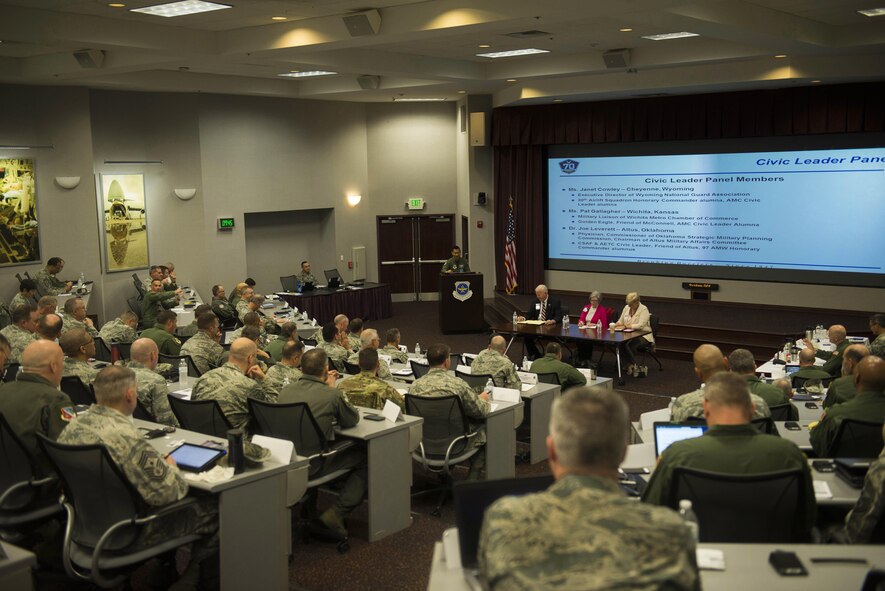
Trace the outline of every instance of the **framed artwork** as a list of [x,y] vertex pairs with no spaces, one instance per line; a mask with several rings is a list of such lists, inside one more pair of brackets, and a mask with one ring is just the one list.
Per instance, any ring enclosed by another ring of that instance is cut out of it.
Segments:
[[148,267],[148,245],[144,180],[144,174],[98,174],[98,191],[100,226],[102,234],[102,247],[105,272],[118,272]]
[[39,233],[35,184],[34,159],[0,159],[0,266],[4,266],[40,262]]

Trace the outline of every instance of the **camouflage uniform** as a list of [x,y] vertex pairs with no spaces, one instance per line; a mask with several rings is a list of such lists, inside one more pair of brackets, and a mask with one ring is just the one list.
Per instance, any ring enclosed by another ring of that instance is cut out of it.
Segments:
[[[388,364],[385,360],[379,358],[379,366],[378,377],[382,380],[390,380],[394,379]],[[358,352],[350,354],[347,360],[348,363],[359,366],[359,356]]]
[[883,512],[885,512],[885,448],[876,461],[872,463],[865,478],[863,488],[857,502],[846,517],[844,534],[847,539],[847,543],[856,544],[863,544],[876,543],[871,539],[873,534],[883,518]]
[[179,356],[182,345],[180,340],[160,326],[155,326],[142,331],[140,338],[148,338],[154,341],[158,347],[159,353],[166,355]]
[[23,351],[26,346],[37,339],[36,335],[14,324],[10,325],[0,330],[0,334],[4,335],[10,343],[10,353],[7,361],[13,363],[19,363]]
[[245,314],[251,311],[248,306],[249,302],[241,298],[236,304],[236,310],[237,316],[240,322],[244,322],[244,318]]
[[188,324],[182,327],[178,327],[176,332],[178,336],[191,337],[195,335],[199,329],[197,325],[196,319]]
[[317,344],[317,348],[324,350],[327,354],[328,358],[332,361],[334,366],[338,371],[343,373],[344,369],[342,361],[348,359],[350,352],[343,347],[335,343],[331,343],[323,341],[323,342]]
[[224,356],[225,352],[223,347],[211,338],[203,331],[199,331],[192,337],[183,344],[180,350],[180,355],[190,355],[197,369],[203,374],[223,364]]
[[64,333],[70,330],[81,329],[87,332],[92,338],[100,337],[100,332],[93,327],[88,325],[84,322],[78,320],[72,316],[67,314],[62,315],[63,324],[61,333]]
[[66,286],[66,282],[60,280],[54,275],[49,273],[45,267],[36,273],[33,278],[41,295],[50,295],[54,296],[64,292]]
[[124,323],[118,317],[103,325],[99,332],[99,335],[105,343],[130,343],[137,339],[137,335],[136,330]]
[[471,373],[481,375],[491,375],[495,385],[508,388],[521,389],[521,382],[517,375],[513,364],[511,360],[497,351],[490,349],[485,349],[478,354],[471,366]]
[[834,406],[824,411],[819,423],[811,430],[810,441],[816,455],[822,458],[831,457],[832,446],[842,421],[847,418],[866,421],[876,422],[881,425],[885,420],[885,393],[879,392],[866,391],[857,393],[855,397],[848,401]]
[[349,346],[349,349],[354,352],[358,352],[362,346],[360,338],[352,333],[349,333],[346,335]]
[[695,556],[695,545],[689,530],[679,516],[671,510],[630,501],[613,481],[594,476],[567,474],[542,493],[500,499],[487,509],[480,535],[478,557],[481,571],[493,590],[552,589],[628,589],[648,591],[663,589],[688,591],[700,588]]
[[34,303],[32,302],[22,296],[21,292],[15,294],[10,303],[9,308],[11,311],[18,307],[26,304],[31,305]]
[[[702,387],[692,392],[684,394],[678,397],[672,407],[671,418],[671,422],[684,422],[690,418],[704,418],[703,407],[703,403],[704,397]],[[766,402],[757,395],[750,393],[751,399],[755,407],[755,413],[753,418],[771,417],[771,413]]]
[[[268,335],[263,326],[259,326],[260,331],[259,336],[257,343],[258,347],[263,350],[266,346],[269,341]],[[245,327],[246,326],[241,326],[232,332],[229,338],[229,342],[231,343],[235,340],[242,337],[242,333]]]
[[68,357],[65,357],[63,364],[63,377],[75,376],[80,378],[84,385],[89,386],[94,380],[98,372],[98,370],[89,365],[88,362]]
[[[143,436],[128,417],[116,410],[100,405],[93,405],[88,411],[79,415],[59,437],[61,443],[77,445],[102,444],[108,451],[113,461],[147,504],[158,507],[173,503],[185,497],[189,488],[177,468],[166,463],[163,457]],[[198,497],[199,501],[190,507],[157,519],[141,529],[138,539],[134,543],[135,547],[152,545],[161,541],[191,533],[206,534],[211,536],[193,549],[194,559],[199,560],[205,557],[217,543],[218,518],[216,496],[210,495]]]
[[870,343],[870,353],[879,357],[885,359],[885,332],[883,332],[878,335],[874,341]]
[[253,398],[260,401],[276,401],[269,397],[262,384],[245,375],[238,367],[230,363],[226,363],[221,367],[211,370],[198,379],[192,390],[192,400],[217,400],[223,413],[234,428],[248,428],[249,418],[249,412],[247,398]]
[[408,354],[399,349],[397,346],[388,345],[383,348],[379,350],[379,354],[384,354],[390,356],[393,362],[401,363],[404,364],[408,363],[409,359]]
[[379,410],[383,409],[386,400],[390,400],[396,404],[405,412],[405,403],[401,394],[381,378],[377,377],[370,371],[362,371],[361,373],[342,381],[337,385],[338,389],[345,393],[350,403],[356,406],[360,406]]
[[139,362],[129,361],[127,366],[135,372],[136,378],[138,400],[147,411],[154,417],[156,421],[167,425],[178,426],[178,422],[172,411],[168,400],[169,392],[166,380],[160,375]]
[[306,283],[310,283],[316,285],[317,281],[316,277],[311,273],[307,273],[302,270],[296,277],[298,281],[302,284]]
[[[464,410],[468,418],[480,421],[485,418],[491,409],[490,403],[479,397],[465,381],[450,374],[443,367],[432,367],[426,375],[413,382],[408,393],[421,396],[441,396],[456,395],[461,399]],[[486,437],[484,427],[479,430],[479,434],[470,440],[474,447],[486,443]]]
[[297,367],[285,365],[281,363],[277,363],[268,369],[263,385],[270,396],[271,392],[276,398],[284,386],[285,379],[288,379],[290,384],[299,380],[302,376],[301,370]]

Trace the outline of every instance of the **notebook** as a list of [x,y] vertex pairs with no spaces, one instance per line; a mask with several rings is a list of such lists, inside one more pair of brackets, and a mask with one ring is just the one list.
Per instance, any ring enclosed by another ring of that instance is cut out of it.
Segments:
[[654,433],[656,457],[659,457],[664,451],[668,447],[675,442],[698,437],[704,434],[707,429],[707,424],[688,425],[668,422],[654,422]]

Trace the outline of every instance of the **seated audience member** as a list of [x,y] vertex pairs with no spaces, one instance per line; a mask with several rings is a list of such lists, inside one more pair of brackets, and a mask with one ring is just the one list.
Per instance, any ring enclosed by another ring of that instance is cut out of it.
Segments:
[[869,323],[870,329],[875,338],[870,344],[870,353],[881,358],[885,358],[885,314],[875,314],[870,317]]
[[68,298],[64,305],[63,327],[62,332],[74,329],[83,329],[93,338],[99,336],[99,332],[95,329],[93,321],[87,315],[85,303],[83,299],[79,297]]
[[556,482],[546,491],[517,497],[507,496],[492,504],[486,512],[480,536],[478,555],[480,569],[490,589],[663,589],[688,591],[698,589],[700,584],[695,558],[695,543],[681,518],[670,509],[632,502],[618,486],[618,466],[625,456],[630,431],[628,405],[615,393],[595,387],[574,389],[554,401],[547,445],[550,467]]
[[169,390],[165,379],[156,371],[159,351],[155,342],[148,338],[140,338],[132,343],[130,354],[130,360],[127,365],[135,374],[137,385],[137,396],[144,409],[154,417],[157,422],[168,425],[177,426],[178,422],[172,411],[168,400]]
[[10,345],[10,351],[8,362],[13,363],[20,363],[22,353],[26,346],[37,339],[35,333],[37,326],[37,311],[32,305],[24,305],[13,309],[11,315],[11,324],[0,330],[0,332],[8,341]]
[[158,315],[164,310],[174,307],[178,302],[179,296],[182,290],[170,291],[164,291],[161,280],[152,280],[150,284],[150,288],[144,295],[141,306],[141,317],[143,326],[152,327],[156,324]]
[[157,344],[160,353],[166,355],[176,356],[180,355],[182,345],[180,340],[174,335],[177,327],[177,314],[170,310],[164,310],[157,315],[155,325],[142,331],[140,337],[149,338]]
[[164,284],[169,285],[177,285],[177,277],[175,271],[175,266],[173,262],[169,261],[163,266],[164,280]]
[[326,352],[327,356],[339,373],[344,373],[343,361],[347,359],[350,354],[346,347],[343,345],[346,334],[339,331],[339,329],[334,323],[328,323],[322,327],[323,340],[317,344],[317,348],[321,349]]
[[349,321],[346,335],[347,341],[347,348],[354,353],[358,353],[362,346],[360,339],[364,324],[362,318],[355,318]]
[[[470,440],[470,446],[475,447],[485,446],[486,440],[485,426],[483,420],[491,410],[489,400],[490,394],[484,391],[478,394],[463,380],[448,373],[450,366],[450,348],[444,344],[432,344],[427,351],[427,360],[430,367],[428,373],[413,382],[409,390],[409,394],[427,397],[437,397],[454,395],[460,398],[465,413],[478,434]],[[478,479],[485,465],[485,450],[483,449],[471,457],[468,479]]]
[[[651,331],[650,320],[651,316],[647,307],[641,303],[639,293],[632,292],[627,294],[625,299],[626,303],[619,318],[616,322],[615,330]],[[654,335],[650,332],[639,338],[635,338],[628,341],[624,348],[631,362],[626,369],[626,373],[635,377],[646,374],[647,370],[640,371],[635,355],[639,347],[649,343],[654,344]]]
[[231,333],[230,339],[231,341],[241,337],[244,328],[250,326],[255,327],[263,337],[266,337],[266,332],[263,332],[260,314],[256,312],[249,311],[243,316],[242,325]]
[[269,368],[264,383],[265,390],[277,397],[284,387],[299,380],[303,376],[300,367],[302,354],[304,350],[304,344],[297,340],[291,341],[285,341],[280,361]]
[[[58,437],[61,443],[76,445],[101,444],[107,449],[114,463],[147,504],[154,507],[161,507],[183,499],[187,495],[188,486],[172,458],[162,456],[132,423],[132,416],[138,399],[135,373],[126,367],[110,366],[101,370],[94,383],[97,404],[81,415]],[[190,554],[191,562],[182,579],[194,578],[198,572],[201,584],[208,588],[217,588],[219,584],[217,559],[218,543],[217,533],[218,523],[217,498],[213,495],[200,495],[194,505],[158,518],[139,530],[139,537],[126,549],[151,546],[168,539],[194,533],[207,536],[194,544]]]
[[311,266],[310,262],[305,260],[301,262],[301,270],[297,277],[297,281],[304,285],[304,284],[317,285],[317,280],[315,276],[311,273]]
[[226,297],[224,285],[217,284],[212,287],[212,294],[211,307],[213,312],[219,319],[222,322],[230,321],[237,318],[236,311]]
[[462,257],[460,246],[454,245],[451,251],[451,256],[444,264],[441,270],[441,273],[471,273],[469,264],[466,258]]
[[95,345],[94,338],[81,328],[65,331],[60,337],[59,344],[66,357],[63,364],[63,377],[74,376],[79,377],[83,384],[87,386],[92,382],[99,371],[88,364],[88,359],[95,357]]
[[36,336],[41,339],[52,341],[58,340],[63,328],[63,322],[61,317],[54,313],[50,313],[39,317],[37,324]]
[[212,313],[212,307],[207,304],[201,304],[194,309],[194,320],[190,323],[182,327],[177,327],[177,335],[183,337],[191,337],[195,335],[199,329],[197,323],[197,318],[204,313]]
[[268,317],[261,312],[261,307],[265,300],[263,296],[259,294],[255,294],[247,303],[247,307],[248,311],[256,313],[259,319],[259,325],[262,331],[268,334],[279,334],[279,328],[274,319]]
[[[366,347],[358,353],[358,364],[360,368],[360,373],[344,380],[338,385],[338,389],[345,393],[352,405],[382,410],[386,401],[390,400],[405,410],[404,399],[400,393],[381,378],[379,374],[380,362],[377,349],[372,347]],[[364,335],[367,331],[362,331]]]
[[12,299],[8,308],[13,309],[18,306],[25,304],[33,305],[35,297],[37,296],[37,285],[32,279],[23,279],[20,283],[19,290]]
[[660,505],[669,505],[675,501],[671,497],[674,467],[684,467],[719,473],[748,475],[795,469],[802,471],[802,485],[806,506],[797,509],[802,512],[801,531],[809,533],[814,525],[816,508],[811,475],[806,457],[795,444],[778,436],[762,433],[750,423],[754,410],[745,379],[733,373],[719,372],[707,380],[703,395],[703,411],[709,428],[703,436],[673,443],[663,452],[642,496],[643,502]]
[[831,382],[823,403],[824,408],[828,408],[836,404],[844,402],[853,398],[856,394],[854,382],[854,368],[862,359],[870,354],[869,350],[865,345],[857,344],[846,348],[842,356],[842,361],[841,376]]
[[264,349],[274,361],[279,362],[281,359],[283,349],[286,343],[292,341],[300,341],[297,334],[297,324],[294,322],[287,322],[280,326],[280,334],[278,338],[270,341]]
[[[14,382],[6,382],[0,385],[0,411],[26,448],[38,462],[41,474],[47,474],[52,472],[48,461],[37,446],[36,432],[55,440],[73,417],[73,405],[68,395],[59,390],[64,366],[62,349],[51,341],[39,340],[29,344],[24,350],[21,357],[21,368]],[[9,349],[8,344],[0,340],[0,362]]]
[[270,360],[270,356],[261,348],[263,341],[261,333],[259,328],[255,326],[246,326],[242,328],[241,334],[241,338],[245,338],[254,342],[258,348],[257,355],[257,359],[256,363],[261,370],[266,373],[268,369],[268,367],[264,360]]
[[[346,333],[349,325],[349,321],[347,316],[343,314],[339,314],[334,317],[333,322],[337,330],[337,333],[343,337]],[[316,340],[318,344],[324,342],[323,330],[323,326],[320,326],[311,337],[312,339]]]
[[138,317],[133,311],[126,311],[116,318],[104,324],[99,331],[99,335],[106,344],[123,343],[132,343],[137,337],[137,333]]
[[832,446],[841,423],[844,419],[852,419],[885,423],[885,359],[870,355],[860,361],[855,368],[854,373],[856,393],[855,397],[843,403],[835,405],[824,411],[820,421],[811,431],[810,438],[813,450],[818,457],[831,457]]
[[379,351],[382,353],[391,356],[392,361],[403,364],[408,363],[409,358],[407,352],[403,351],[398,347],[400,346],[401,334],[399,328],[392,328],[387,330],[385,339],[387,344]]
[[50,313],[55,313],[57,309],[57,298],[54,296],[42,296],[38,301],[37,306],[38,316],[44,316]]
[[530,367],[530,372],[539,374],[542,373],[553,373],[557,374],[563,392],[570,388],[586,385],[586,378],[582,373],[572,366],[562,361],[562,349],[560,344],[555,342],[549,342],[546,347],[545,357],[534,360]]
[[249,305],[255,293],[252,287],[245,286],[243,289],[235,306],[235,311],[236,309],[238,319],[242,322],[245,314],[252,310],[250,309]]
[[[366,329],[361,332],[360,339],[361,350],[368,349],[373,349],[377,350],[380,346],[380,339],[376,329]],[[392,380],[393,378],[388,363],[382,359],[379,359],[379,366],[378,377],[382,380]],[[347,357],[347,362],[355,365],[359,365],[359,353],[352,353]]]
[[503,336],[497,335],[491,337],[488,347],[477,355],[470,368],[473,374],[483,375],[487,374],[492,376],[495,385],[502,387],[520,389],[522,383],[517,375],[513,362],[505,354],[507,343]]
[[[302,356],[301,367],[303,375],[300,380],[283,388],[279,397],[279,403],[284,404],[299,402],[306,403],[320,428],[329,442],[334,439],[333,424],[336,420],[340,428],[354,427],[360,420],[359,412],[348,402],[345,394],[334,387],[338,376],[336,372],[328,370],[328,363],[325,351],[313,348]],[[333,456],[323,464],[322,472],[315,477],[342,469],[355,468],[348,475],[334,505],[319,516],[319,520],[324,527],[343,537],[348,536],[344,520],[362,501],[367,489],[367,467],[365,450],[358,446],[353,446]],[[315,489],[305,498],[305,510],[308,516],[316,514],[316,494]]]
[[253,398],[260,401],[274,401],[267,394],[262,384],[266,376],[256,363],[258,351],[257,345],[251,339],[239,338],[232,343],[227,362],[220,367],[209,371],[198,379],[192,390],[192,400],[217,400],[223,413],[234,428],[248,429],[249,413],[247,398]]
[[[854,544],[860,544],[883,543],[882,537],[874,538],[874,534],[881,536],[882,528],[882,521],[885,517],[885,446],[877,459],[871,465],[867,472],[858,501],[845,518],[844,528],[835,537],[839,542]],[[885,439],[885,425],[883,425],[883,439]]]
[[791,381],[789,378],[780,378],[773,381],[772,386],[779,388],[783,392],[784,396],[791,399],[793,395],[793,391]]
[[161,281],[162,291],[175,291],[179,288],[172,281],[168,280],[165,268],[161,265],[152,265],[149,269],[149,278],[143,282],[143,286],[146,292],[150,291],[151,283],[155,280]]
[[[828,330],[828,341],[837,348],[833,351],[818,350],[814,352],[816,357],[824,360],[826,362],[819,368],[831,376],[839,376],[841,368],[841,356],[850,343],[847,340],[847,332],[844,326],[840,325],[833,325]],[[814,351],[813,343],[808,339],[804,339],[804,346]]]
[[[766,382],[756,375],[756,364],[752,353],[746,349],[736,349],[728,356],[728,363],[732,371],[746,379],[751,393],[756,395],[763,399],[769,407],[789,403],[793,395],[786,396],[783,390]],[[798,420],[799,416],[797,407],[791,405],[790,420]]]
[[794,388],[797,384],[796,380],[799,379],[805,382],[812,380],[818,380],[827,379],[831,377],[829,373],[815,366],[814,363],[815,358],[813,349],[807,348],[800,351],[798,357],[800,368],[790,376],[793,381]]
[[62,293],[69,293],[73,287],[73,283],[69,281],[65,282],[57,278],[57,274],[61,272],[65,265],[65,261],[58,257],[52,257],[48,261],[46,266],[35,274],[34,280],[38,290],[41,294],[52,296]]
[[[518,317],[518,321],[522,322],[526,320],[543,320],[545,325],[550,326],[561,322],[562,316],[562,309],[561,302],[557,299],[549,296],[549,291],[546,285],[540,284],[534,290],[537,299],[525,314]],[[527,350],[529,359],[533,360],[543,355],[535,337],[529,336],[524,336],[524,344]]]
[[180,355],[189,355],[202,375],[214,368],[219,367],[224,363],[225,351],[219,342],[221,337],[218,319],[213,313],[208,312],[198,315],[197,320],[198,332],[183,344],[180,351]]
[[234,291],[230,295],[229,300],[232,308],[236,311],[236,307],[239,302],[242,298],[243,291],[250,286],[244,282],[236,284]]
[[[704,387],[709,378],[718,373],[728,371],[727,361],[719,348],[711,344],[705,344],[698,347],[693,354],[694,368],[696,374],[702,381],[701,387],[695,391],[681,395],[674,402],[671,413],[671,420],[678,423],[684,422],[690,418],[704,418]],[[755,394],[749,393],[753,404],[754,412],[753,418],[770,417],[770,411],[766,402],[760,397]]]

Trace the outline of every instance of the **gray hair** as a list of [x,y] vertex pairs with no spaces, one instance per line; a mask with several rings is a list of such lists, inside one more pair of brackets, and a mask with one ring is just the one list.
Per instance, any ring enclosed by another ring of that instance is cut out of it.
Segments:
[[703,393],[705,400],[714,405],[723,406],[744,408],[748,413],[752,413],[752,403],[748,384],[745,378],[730,372],[719,372],[706,380]]
[[370,347],[375,339],[379,339],[378,333],[376,329],[366,329],[361,332],[360,337],[361,348],[366,348]]
[[96,401],[100,404],[106,406],[115,405],[122,401],[126,390],[132,388],[136,388],[136,374],[132,369],[122,366],[108,366],[100,371],[93,382],[93,386],[95,391]]
[[620,396],[600,386],[574,388],[553,402],[550,424],[550,431],[559,462],[566,468],[582,468],[595,467],[616,469],[624,458],[629,438],[630,428],[628,407]]
[[756,367],[755,360],[752,353],[746,349],[741,348],[739,349],[735,349],[728,357],[728,362],[731,369],[733,371],[740,374],[749,374],[754,372]]
[[602,297],[599,291],[594,290],[590,292],[588,300],[589,299],[591,299],[596,298],[598,302],[602,303]]

